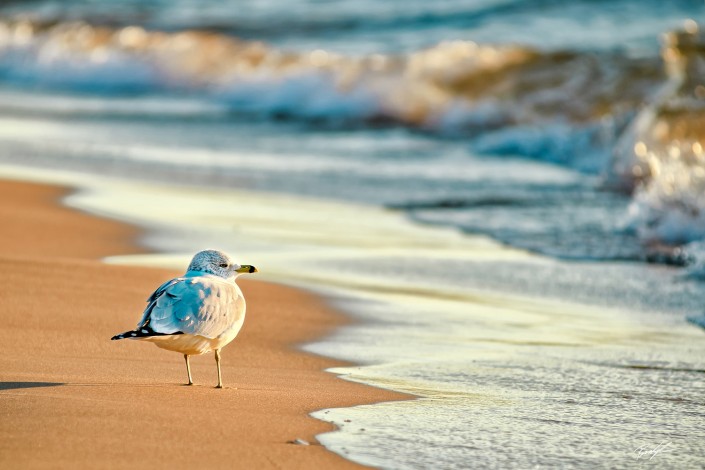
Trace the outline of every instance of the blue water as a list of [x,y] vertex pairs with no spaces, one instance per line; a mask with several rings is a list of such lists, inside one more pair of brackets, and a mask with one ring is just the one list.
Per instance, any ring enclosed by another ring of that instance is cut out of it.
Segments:
[[358,54],[411,52],[448,40],[471,40],[483,43],[515,43],[548,49],[627,50],[635,54],[651,55],[658,44],[658,34],[680,26],[684,19],[702,15],[705,8],[701,3],[686,0],[665,2],[650,0],[639,2],[634,0],[561,2],[552,0],[484,0],[473,1],[451,0],[436,2],[390,0],[385,2],[336,0],[332,1],[296,0],[287,2],[247,0],[215,0],[135,1],[127,0],[105,1],[40,1],[9,2],[3,9],[7,15],[24,15],[47,20],[87,20],[93,24],[122,25],[142,25],[151,29],[177,31],[192,28],[212,30],[250,40],[264,41],[286,49],[306,50],[321,49]]
[[[603,180],[610,177],[612,148],[636,114],[667,81],[659,55],[658,36],[701,14],[704,6],[686,2],[574,2],[568,7],[559,2],[421,2],[293,2],[284,9],[276,2],[65,2],[12,2],[0,10],[6,19],[0,33],[0,107],[5,115],[23,119],[44,116],[105,128],[100,144],[113,145],[113,135],[126,134],[155,151],[190,153],[187,164],[201,173],[212,173],[213,167],[239,165],[230,152],[270,153],[294,167],[302,155],[317,169],[282,178],[271,166],[258,168],[256,158],[244,163],[256,176],[259,187],[369,202],[403,210],[420,222],[455,226],[465,231],[486,233],[506,243],[553,256],[575,259],[639,260],[684,264],[689,258],[672,247],[701,237],[705,230],[697,220],[695,232],[679,238],[681,226],[662,229],[667,249],[647,234],[658,200],[628,215],[629,197],[602,189]],[[538,160],[577,172],[570,183],[523,180],[520,159]],[[129,162],[118,162],[117,167],[150,163],[146,149],[134,148]],[[476,159],[494,168],[483,178],[474,178]],[[90,162],[100,157],[90,153],[69,160]],[[178,167],[163,157],[161,165]],[[218,184],[228,184],[223,174]]]
[[[470,237],[475,233],[548,258],[541,263],[472,261],[442,257],[443,269],[424,269],[413,252],[350,265],[335,259],[316,268],[333,276],[364,270],[380,282],[399,276],[415,286],[425,277],[440,290],[491,292],[581,303],[595,308],[626,311],[654,327],[630,339],[570,341],[570,352],[560,349],[550,331],[507,339],[475,316],[476,308],[450,302],[443,325],[423,323],[429,312],[416,307],[395,320],[396,307],[349,308],[369,322],[321,346],[323,352],[376,365],[360,379],[405,389],[405,383],[427,383],[419,408],[388,405],[410,420],[388,419],[386,408],[363,409],[361,418],[380,432],[340,433],[326,442],[337,451],[352,449],[351,458],[389,468],[433,467],[436,454],[439,467],[621,467],[629,448],[667,438],[678,442],[681,458],[667,461],[676,468],[697,467],[702,411],[702,348],[655,332],[672,330],[695,342],[698,330],[685,322],[686,316],[700,315],[705,203],[702,197],[703,159],[679,161],[671,146],[701,154],[703,148],[666,131],[664,158],[646,180],[632,181],[617,169],[631,166],[638,139],[628,140],[637,118],[654,109],[678,75],[664,70],[661,34],[681,28],[686,18],[703,19],[705,3],[688,1],[415,1],[43,1],[3,2],[0,12],[0,162],[187,185],[255,190],[378,207],[422,225],[448,227]],[[612,423],[587,424],[600,410],[615,407],[612,396],[633,396],[648,381],[650,389]],[[424,361],[379,339],[390,331],[428,346]],[[653,421],[665,427],[647,438],[639,435],[638,407],[661,407]],[[589,322],[548,317],[558,336],[589,328]],[[550,404],[557,406],[553,425],[535,415]],[[585,451],[560,456],[562,447],[590,441]],[[524,421],[535,433],[527,439],[510,431]],[[606,451],[621,425],[628,439]],[[702,95],[695,94],[684,108],[700,110]],[[441,327],[456,321],[464,326],[456,336]],[[460,427],[454,434],[438,432],[445,422]],[[632,374],[642,362],[653,368],[640,377]],[[467,444],[468,435],[489,436],[483,443]],[[581,422],[561,425],[574,412]],[[437,351],[450,351],[436,361],[430,359]],[[477,419],[450,419],[459,412]],[[616,151],[624,141],[630,156]],[[543,438],[546,453],[535,451]],[[395,444],[408,452],[389,452]],[[472,336],[474,321],[482,335]]]

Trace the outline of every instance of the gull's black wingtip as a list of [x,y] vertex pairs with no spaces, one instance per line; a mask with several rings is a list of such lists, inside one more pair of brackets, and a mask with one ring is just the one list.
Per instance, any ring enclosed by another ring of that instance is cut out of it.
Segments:
[[162,336],[177,335],[184,334],[183,332],[179,331],[171,333],[161,333],[153,331],[149,326],[146,325],[141,328],[137,330],[132,330],[121,333],[112,337],[111,340],[130,339],[137,339],[158,336]]

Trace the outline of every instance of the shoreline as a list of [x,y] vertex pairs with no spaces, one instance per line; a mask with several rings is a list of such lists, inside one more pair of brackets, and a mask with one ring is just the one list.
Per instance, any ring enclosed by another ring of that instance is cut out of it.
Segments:
[[[324,465],[339,468],[360,468],[318,444],[314,436],[336,429],[333,425],[308,416],[312,411],[404,399],[404,395],[344,380],[325,370],[347,364],[302,351],[296,346],[323,336],[350,320],[316,295],[281,285],[249,280],[240,283],[248,299],[248,317],[240,336],[223,353],[225,390],[214,390],[215,368],[212,357],[193,357],[192,368],[197,387],[179,387],[185,375],[181,357],[146,344],[127,342],[110,344],[110,335],[133,324],[144,307],[144,298],[161,282],[181,272],[165,269],[109,265],[95,259],[111,255],[146,253],[135,244],[140,229],[65,207],[59,202],[75,191],[59,186],[0,179],[0,212],[11,229],[5,230],[0,247],[0,275],[7,289],[0,302],[4,315],[2,354],[5,364],[0,375],[0,410],[5,418],[0,426],[0,462],[6,465],[39,468],[68,464],[74,467],[172,466],[176,467],[241,468],[310,468]],[[301,438],[315,445],[303,446],[286,443]]]
[[[485,289],[478,276],[505,275],[508,267],[545,275],[550,283],[575,270],[571,276],[600,273],[610,283],[636,272],[629,267],[606,264],[588,266],[552,261],[508,249],[482,237],[471,237],[410,223],[399,214],[369,207],[244,190],[226,191],[120,180],[105,177],[1,167],[13,179],[48,182],[78,189],[61,202],[82,213],[146,228],[138,241],[156,253],[103,257],[101,276],[108,276],[108,267],[121,267],[103,287],[96,285],[97,276],[87,276],[88,291],[116,293],[109,301],[116,308],[128,298],[138,299],[118,314],[127,319],[104,326],[85,313],[75,328],[102,328],[108,337],[130,325],[144,306],[143,297],[166,278],[182,272],[192,253],[205,246],[217,246],[262,269],[256,280],[270,280],[309,292],[354,321],[331,330],[296,313],[282,325],[286,329],[299,323],[317,324],[325,334],[302,346],[303,351],[348,361],[351,365],[327,369],[348,381],[395,390],[417,399],[390,402],[386,397],[367,407],[351,398],[351,408],[329,408],[333,401],[289,410],[287,419],[302,420],[288,429],[298,430],[309,422],[306,413],[334,425],[335,432],[315,434],[321,445],[316,452],[334,453],[373,467],[456,465],[458,454],[433,452],[438,446],[449,450],[458,439],[471,445],[459,449],[463,461],[475,461],[490,469],[509,458],[519,467],[533,467],[559,456],[580,465],[595,457],[606,465],[626,463],[634,449],[649,442],[672,438],[679,455],[658,457],[672,464],[694,462],[701,454],[695,437],[701,434],[689,407],[699,401],[698,373],[701,369],[702,331],[632,309],[552,297],[536,283],[529,298],[515,291]],[[252,416],[251,409],[261,412],[259,399],[288,400],[279,390],[294,387],[291,396],[307,403],[341,385],[335,377],[315,391],[322,366],[304,377],[294,363],[272,372],[283,383],[274,383],[258,361],[270,346],[240,343],[242,336],[224,351],[224,384],[241,387],[234,395],[248,400],[232,411],[230,400],[209,403],[223,397],[209,392],[216,379],[212,357],[196,358],[192,364],[195,380],[207,386],[182,394],[183,362],[178,355],[137,343],[107,348],[102,338],[88,350],[66,352],[59,358],[112,354],[87,374],[73,371],[84,395],[91,380],[116,388],[128,386],[132,404],[125,404],[126,416],[147,405],[147,425],[165,418],[156,411],[165,408],[151,397],[172,393],[190,410],[189,396],[213,406],[225,417],[245,415],[253,428],[240,441],[219,437],[229,449],[204,441],[204,436],[240,425],[186,414],[197,430],[196,445],[213,454],[205,464],[217,467],[243,445],[256,450],[255,461],[269,469],[269,454],[304,447],[281,444],[305,435],[283,434],[281,412]],[[678,432],[647,431],[639,425],[644,409],[656,410],[654,416],[664,423],[678,423]],[[312,450],[299,451],[298,456],[275,457],[287,467],[344,466],[349,462],[325,463],[302,461]],[[129,277],[158,272],[148,266],[166,267],[137,290],[117,286]],[[243,334],[265,315],[254,314],[251,289],[263,283],[242,284],[251,307]],[[669,282],[670,271],[639,271],[648,282]],[[527,441],[513,439],[516,426],[528,426]],[[120,384],[105,375],[105,366],[124,377]],[[81,261],[68,258],[67,277],[75,276],[74,269]],[[68,289],[47,293],[65,304]],[[54,392],[64,385],[33,388],[31,393]],[[44,339],[61,352],[63,337]],[[258,330],[256,341],[270,339],[270,329]],[[149,431],[149,435],[172,435],[169,427]],[[137,451],[143,455],[156,450],[140,442]],[[62,376],[40,379],[48,384],[65,382]],[[583,427],[576,416],[590,419],[595,426]],[[246,360],[229,369],[232,356]],[[429,269],[416,270],[418,256]],[[268,314],[267,298],[256,302]],[[618,433],[611,425],[617,418],[623,425]],[[601,411],[610,408],[616,412],[604,418]],[[526,453],[541,446],[546,454]],[[80,335],[73,335],[73,344],[83,344]],[[14,319],[17,328],[33,328]],[[196,465],[192,455],[180,459]],[[45,361],[44,370],[58,367]],[[123,434],[132,431],[119,422]]]

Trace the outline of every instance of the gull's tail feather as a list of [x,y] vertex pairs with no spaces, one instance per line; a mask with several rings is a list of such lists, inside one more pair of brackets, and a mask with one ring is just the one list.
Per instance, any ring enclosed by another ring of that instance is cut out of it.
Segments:
[[172,333],[160,333],[153,330],[148,326],[143,326],[137,329],[124,332],[116,335],[111,338],[111,340],[130,339],[139,339],[147,337],[161,336],[178,335],[183,334],[183,332],[179,331]]

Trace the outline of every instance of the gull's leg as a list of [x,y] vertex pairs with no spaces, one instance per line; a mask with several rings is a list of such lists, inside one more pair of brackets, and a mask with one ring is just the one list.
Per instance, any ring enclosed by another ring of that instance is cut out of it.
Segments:
[[185,354],[184,355],[184,359],[185,359],[188,377],[188,384],[186,385],[193,385],[192,377],[191,375],[189,359],[189,355]]
[[223,388],[221,373],[220,358],[221,360],[220,353],[220,349],[217,349],[213,352],[215,352],[215,358],[217,367],[218,377],[218,383],[216,387],[217,388]]

